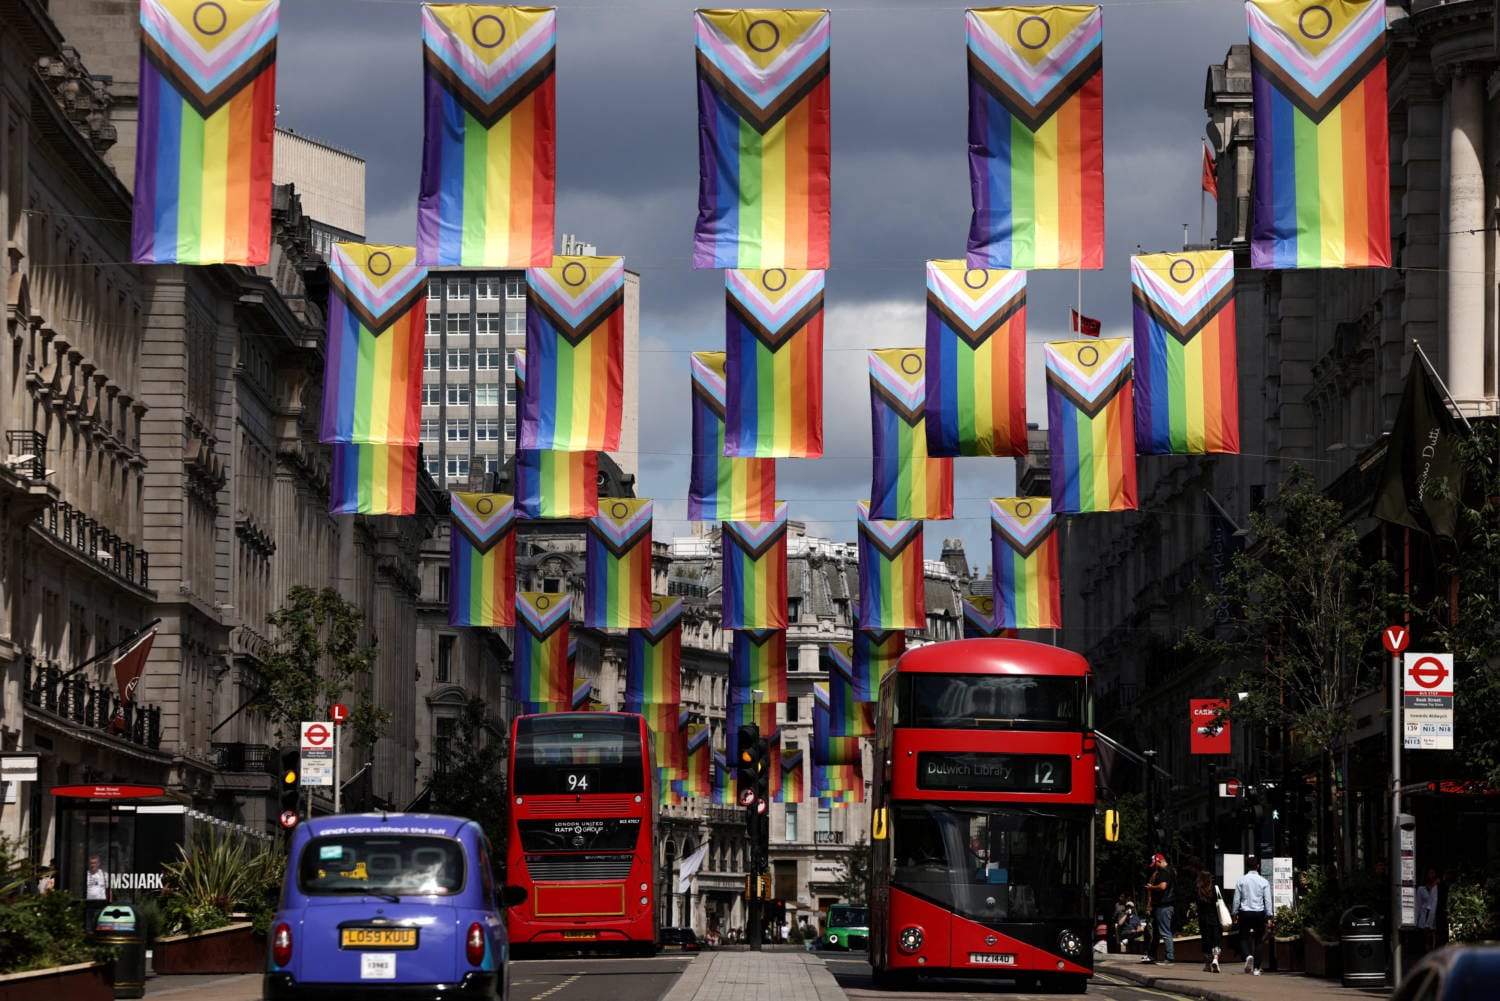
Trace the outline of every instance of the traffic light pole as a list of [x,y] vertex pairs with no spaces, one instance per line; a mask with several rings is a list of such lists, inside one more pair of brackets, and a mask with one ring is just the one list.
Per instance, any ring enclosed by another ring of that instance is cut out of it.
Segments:
[[750,806],[747,827],[750,833],[748,858],[750,862],[751,876],[749,882],[751,891],[748,899],[749,917],[747,932],[749,948],[753,951],[761,951],[763,938],[762,920],[763,916],[763,902],[760,891],[761,883],[761,861],[758,819],[755,815],[755,806]]

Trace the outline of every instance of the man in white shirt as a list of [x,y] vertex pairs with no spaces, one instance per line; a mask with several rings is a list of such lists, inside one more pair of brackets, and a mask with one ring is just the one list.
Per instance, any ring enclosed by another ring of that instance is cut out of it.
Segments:
[[92,933],[99,914],[110,899],[109,877],[107,872],[101,868],[99,855],[90,855],[88,859],[88,868],[85,874],[85,927]]
[[1260,872],[1260,862],[1257,856],[1249,854],[1246,858],[1246,871],[1236,884],[1234,898],[1233,913],[1238,918],[1241,932],[1241,948],[1246,957],[1244,972],[1260,975],[1260,945],[1266,931],[1272,922],[1273,908],[1270,884]]

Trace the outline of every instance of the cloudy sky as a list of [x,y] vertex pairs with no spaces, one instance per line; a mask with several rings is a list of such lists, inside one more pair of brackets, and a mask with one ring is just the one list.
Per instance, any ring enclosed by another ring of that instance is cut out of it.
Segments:
[[[924,261],[963,256],[970,211],[966,153],[964,7],[913,0],[860,0],[832,5],[832,265],[826,276],[824,459],[779,461],[778,492],[815,533],[846,541],[854,537],[854,501],[869,494],[871,440],[865,350],[922,345],[924,334]],[[691,5],[661,0],[558,3],[557,99],[558,151],[557,232],[577,235],[641,275],[641,422],[638,493],[657,499],[657,539],[686,534],[689,400],[688,353],[724,349],[722,272],[691,269],[691,240],[697,205],[696,97]],[[1147,252],[1180,249],[1185,222],[1198,240],[1205,69],[1246,36],[1243,6],[1238,0],[1105,0],[1104,9],[1106,256],[1104,270],[1082,275],[1083,311],[1103,320],[1105,337],[1130,335],[1128,258],[1140,244]],[[278,67],[279,124],[352,151],[367,160],[367,238],[374,242],[413,244],[422,137],[420,13],[416,0],[294,0],[283,5]],[[927,557],[935,560],[943,538],[962,537],[972,564],[988,567],[988,498],[1013,492],[1012,460],[957,459],[956,519],[926,528]],[[1079,291],[1075,272],[1035,272],[1029,277],[1028,419],[1044,425],[1042,342],[1069,337],[1068,311]]]

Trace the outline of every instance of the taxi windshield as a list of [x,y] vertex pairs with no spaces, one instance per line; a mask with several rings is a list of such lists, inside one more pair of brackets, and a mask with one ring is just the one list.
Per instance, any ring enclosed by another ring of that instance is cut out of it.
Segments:
[[309,841],[302,852],[297,872],[297,885],[307,895],[450,895],[462,890],[465,877],[463,850],[458,840],[443,837],[381,833],[318,837]]

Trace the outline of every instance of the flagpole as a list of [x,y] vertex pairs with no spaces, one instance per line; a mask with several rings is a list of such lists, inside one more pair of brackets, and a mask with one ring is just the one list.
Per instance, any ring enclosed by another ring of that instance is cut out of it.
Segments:
[[1420,360],[1437,383],[1447,402],[1454,410],[1467,431],[1472,434],[1473,429],[1469,421],[1453,397],[1423,350],[1418,340],[1414,336],[1413,343]]
[[133,643],[144,635],[148,630],[161,623],[162,619],[158,617],[124,639],[82,662],[69,671],[63,674],[58,680],[65,680],[77,674],[85,668],[103,659],[118,650]]

